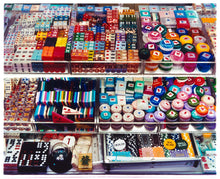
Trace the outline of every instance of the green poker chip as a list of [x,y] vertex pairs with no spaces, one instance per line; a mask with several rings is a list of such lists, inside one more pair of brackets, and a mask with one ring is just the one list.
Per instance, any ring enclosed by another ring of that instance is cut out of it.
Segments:
[[160,24],[156,26],[155,25],[154,31],[156,31],[160,33],[161,33],[162,36],[165,36],[167,32],[167,29],[165,25]]
[[196,52],[196,49],[194,45],[192,44],[187,43],[183,45],[181,49],[181,50],[184,54],[188,52]]
[[176,94],[172,91],[169,91],[165,93],[165,99],[169,100],[170,101],[174,100],[176,98]]
[[177,40],[173,40],[174,46],[174,47],[175,50],[179,50],[183,47],[182,46],[181,42]]
[[176,120],[177,117],[178,119],[178,112],[172,109],[168,110],[166,113],[166,117],[170,120]]
[[198,86],[194,89],[194,93],[201,97],[205,94],[205,91],[203,87],[199,86]]
[[159,68],[160,69],[164,71],[170,71],[172,68],[173,67],[165,68],[164,67],[160,65]]
[[176,77],[179,81],[183,81],[183,82],[187,81],[188,77]]
[[194,107],[198,106],[200,102],[199,101],[197,98],[193,97],[189,98],[187,102],[189,106]]

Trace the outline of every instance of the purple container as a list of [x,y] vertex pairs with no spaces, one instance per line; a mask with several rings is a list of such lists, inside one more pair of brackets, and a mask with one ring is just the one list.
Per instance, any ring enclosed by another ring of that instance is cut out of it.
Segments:
[[[211,121],[209,122],[214,121],[216,120],[216,113],[213,109],[209,109],[207,116],[205,117],[205,121]],[[216,123],[206,123],[205,126],[208,130],[214,130],[216,127]]]
[[[164,112],[160,111],[155,111],[157,112],[154,112],[155,121],[158,122],[164,122],[166,118],[166,116]],[[160,125],[163,130],[165,128],[165,124],[162,124]]]
[[[155,120],[154,113],[147,113],[145,116],[145,122],[155,122]],[[146,129],[151,131],[155,129],[156,125],[154,124],[145,124],[145,127]]]
[[189,95],[193,94],[192,93],[192,87],[188,85],[184,85],[181,89],[181,91],[184,91],[185,92]]

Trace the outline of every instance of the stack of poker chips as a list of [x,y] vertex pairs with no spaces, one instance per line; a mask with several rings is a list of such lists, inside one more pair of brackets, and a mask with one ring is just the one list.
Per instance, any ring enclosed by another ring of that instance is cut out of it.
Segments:
[[[180,69],[183,65],[182,62],[184,59],[184,53],[181,51],[177,50],[173,50],[170,55],[171,60],[174,62],[174,63],[174,65],[173,65],[176,69]],[[177,63],[175,63],[175,62],[179,62]]]
[[[189,61],[196,62],[198,58],[198,57],[197,53],[193,52],[189,52],[185,53],[184,57],[184,61],[187,62],[191,62]],[[195,63],[184,63],[184,70],[187,72],[193,72],[195,69],[197,64]]]
[[170,71],[172,69],[173,65],[172,61],[171,61],[170,57],[164,57],[162,61],[163,62],[159,64],[159,68],[164,71]]
[[170,54],[173,50],[174,46],[173,41],[172,41],[168,39],[164,39],[160,41],[159,46],[160,50],[163,54],[163,56],[167,56],[170,55]]
[[145,69],[149,71],[156,71],[158,69],[158,65],[159,65],[163,58],[163,56],[162,52],[161,52],[157,50],[151,50],[150,52],[150,56],[148,60],[146,61],[153,62],[157,62],[155,63],[146,63],[145,65]]

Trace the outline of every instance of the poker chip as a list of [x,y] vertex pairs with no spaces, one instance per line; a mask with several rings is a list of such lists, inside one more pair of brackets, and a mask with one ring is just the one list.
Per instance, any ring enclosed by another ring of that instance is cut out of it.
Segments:
[[116,104],[115,104],[111,106],[111,112],[114,113],[121,113],[122,111],[122,107],[120,105]]
[[174,79],[174,85],[175,85],[181,88],[182,87],[185,85],[185,82],[180,81],[176,79],[175,81]]
[[[196,52],[196,49],[194,45],[192,44],[187,43],[183,45],[181,49],[181,50],[184,54],[188,52]],[[197,56],[198,56],[198,55],[197,54]]]
[[154,90],[154,95],[159,97],[159,98],[163,96],[166,92],[165,88],[162,86],[157,86]]
[[195,36],[193,37],[194,41],[194,44],[197,45],[199,43],[205,43],[206,42],[206,38],[202,36]]
[[[143,110],[135,110],[134,113],[134,117],[136,122],[143,122],[143,121],[145,114]],[[142,126],[142,124],[140,125],[135,125],[138,126]]]
[[203,52],[209,52],[210,50],[210,48],[208,44],[204,43],[198,43],[196,46],[196,50],[197,54],[199,54]]
[[[122,115],[119,113],[113,113],[111,116],[111,122],[122,122]],[[111,124],[112,129],[117,130],[119,130],[122,126],[122,124]]]
[[177,121],[178,117],[178,112],[172,109],[171,109],[167,111],[166,114],[166,118],[168,122],[173,122]]
[[159,104],[159,109],[164,112],[165,112],[171,109],[171,106],[168,100],[162,100]]
[[187,101],[187,104],[193,109],[197,108],[195,107],[199,105],[199,100],[198,99],[194,97],[190,97]]
[[168,39],[165,39],[161,40],[159,44],[160,46],[159,45],[160,48],[164,54],[168,54],[171,53],[172,49],[173,51],[174,46],[173,41]]
[[181,50],[182,46],[181,42],[178,40],[172,40],[174,45],[173,49],[176,50]]
[[145,65],[145,69],[149,71],[154,71],[158,69],[159,62],[161,62],[163,58],[163,54],[159,51],[157,50],[151,50],[150,52],[150,56],[149,61],[154,62],[158,62],[156,63],[146,63]]
[[193,85],[194,83],[194,77],[188,77],[187,81],[185,82],[187,86],[188,85]]
[[201,52],[199,55],[198,60],[197,67],[200,72],[208,72],[211,68],[212,64],[211,66],[211,63],[206,63],[204,66],[203,62],[213,61],[213,55],[211,53],[207,52]]
[[[180,122],[189,122],[191,118],[191,112],[188,110],[184,109],[180,111],[179,114],[179,118]],[[179,124],[179,128],[182,130],[187,130],[189,126],[189,124]]]
[[216,106],[214,105],[212,105],[207,108],[209,109],[214,109],[212,110],[216,111]]
[[[192,61],[193,62],[197,61],[198,55],[194,52],[186,52],[185,55],[184,61],[188,62]],[[196,68],[197,64],[195,63],[184,63],[184,70],[187,72],[193,72]]]
[[133,111],[133,106],[129,104],[125,105],[123,107],[123,113],[132,113]]
[[186,82],[188,78],[186,77],[176,77],[177,81],[182,82]]
[[104,111],[110,111],[110,106],[107,104],[102,104],[99,108],[100,113]]
[[150,42],[149,42],[145,44],[144,48],[147,48],[149,50],[158,50],[158,48],[157,44]]
[[150,99],[150,104],[153,106],[158,106],[161,100],[160,98],[156,96],[152,96]]
[[153,26],[149,25],[144,25],[146,26],[142,27],[142,33],[145,34],[146,34],[154,30]]
[[164,112],[160,111],[155,111],[157,112],[154,112],[155,121],[158,122],[163,122],[165,120],[166,116]]
[[[188,100],[189,98],[189,97],[188,93],[184,91],[180,91],[177,95],[177,98],[182,100],[184,102]],[[182,89],[181,88],[181,90],[182,90]]]
[[145,111],[148,113],[153,113],[156,109],[156,107],[154,106],[149,104],[148,107],[147,111],[146,109]]
[[205,84],[205,79],[202,77],[196,77],[195,80],[195,85],[200,86],[206,85]]
[[[207,116],[205,117],[205,121],[209,121],[209,122],[217,120],[216,119],[216,112],[214,110],[210,109],[209,110]],[[216,127],[216,123],[206,123],[205,126],[208,130],[214,130]]]
[[174,63],[173,67],[174,65],[174,67],[179,69],[180,68],[182,67],[182,63],[175,63],[176,62],[182,62],[184,59],[184,53],[181,51],[177,50],[173,50],[170,55],[170,58]]
[[208,113],[208,107],[207,107],[203,105],[198,105],[195,109],[197,114],[201,117],[205,117]]
[[127,130],[131,130],[133,128],[134,124],[132,124],[134,122],[134,115],[131,113],[125,113],[123,116],[123,122],[127,122],[132,123],[130,124],[123,124],[123,128]]
[[171,101],[174,100],[176,97],[176,93],[173,92],[173,91],[169,91],[165,93],[165,99],[169,101],[169,102],[173,102]]
[[184,106],[184,102],[180,99],[174,99],[171,104],[173,110],[174,109],[176,111],[181,111],[182,110]]
[[165,25],[160,24],[154,27],[154,31],[156,31],[160,33],[161,33],[162,36],[165,36],[167,32],[167,29]]
[[162,62],[164,62],[159,64],[159,68],[164,71],[170,71],[172,69],[173,65],[174,64],[169,62],[172,62],[170,58],[171,57],[164,57],[162,61]]
[[178,28],[177,30],[176,28],[176,33],[181,37],[183,35],[188,35],[188,31],[184,28]]
[[201,97],[205,94],[205,92],[204,88],[200,86],[196,86],[194,89],[194,94],[196,94]]
[[171,91],[175,93],[176,94],[178,94],[180,91],[180,87],[177,86],[177,85],[173,85],[169,87],[169,91]]
[[173,32],[167,32],[167,34],[165,36],[166,39],[173,40],[179,40],[179,35],[177,33]]
[[160,33],[156,31],[152,31],[148,33],[147,36],[147,42],[146,40],[144,41],[145,43],[150,42],[157,43],[161,41],[162,37],[161,33]]
[[189,98],[194,97],[198,99],[199,101],[200,99],[200,97],[196,94],[191,94],[190,93]]
[[[110,122],[111,114],[109,111],[103,111],[102,113],[101,111],[100,118],[100,122]],[[100,124],[100,128],[103,130],[105,130],[109,129],[110,125],[111,124]]]
[[189,44],[193,44],[193,40],[191,36],[187,35],[182,35],[179,40],[181,43],[183,45],[188,43]]
[[[154,113],[147,113],[145,116],[145,122],[155,122],[155,120]],[[154,124],[145,124],[145,127],[146,129],[151,131],[155,129],[156,125]]]
[[150,56],[150,51],[148,49],[144,48],[143,48],[139,50],[138,54],[140,59],[142,59],[147,60]]

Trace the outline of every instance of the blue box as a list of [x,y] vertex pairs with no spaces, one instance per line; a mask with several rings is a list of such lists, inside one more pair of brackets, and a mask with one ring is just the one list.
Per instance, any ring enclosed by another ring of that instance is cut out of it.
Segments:
[[107,12],[107,10],[112,10],[112,6],[104,6],[103,9],[104,14],[108,13]]
[[109,96],[109,105],[111,106],[115,104],[118,104],[117,96]]
[[86,5],[86,11],[89,12],[94,12],[95,10],[95,5]]
[[78,14],[85,14],[86,10],[86,7],[77,7],[77,10]]
[[185,11],[178,10],[174,10],[175,17],[178,18],[187,18]]

